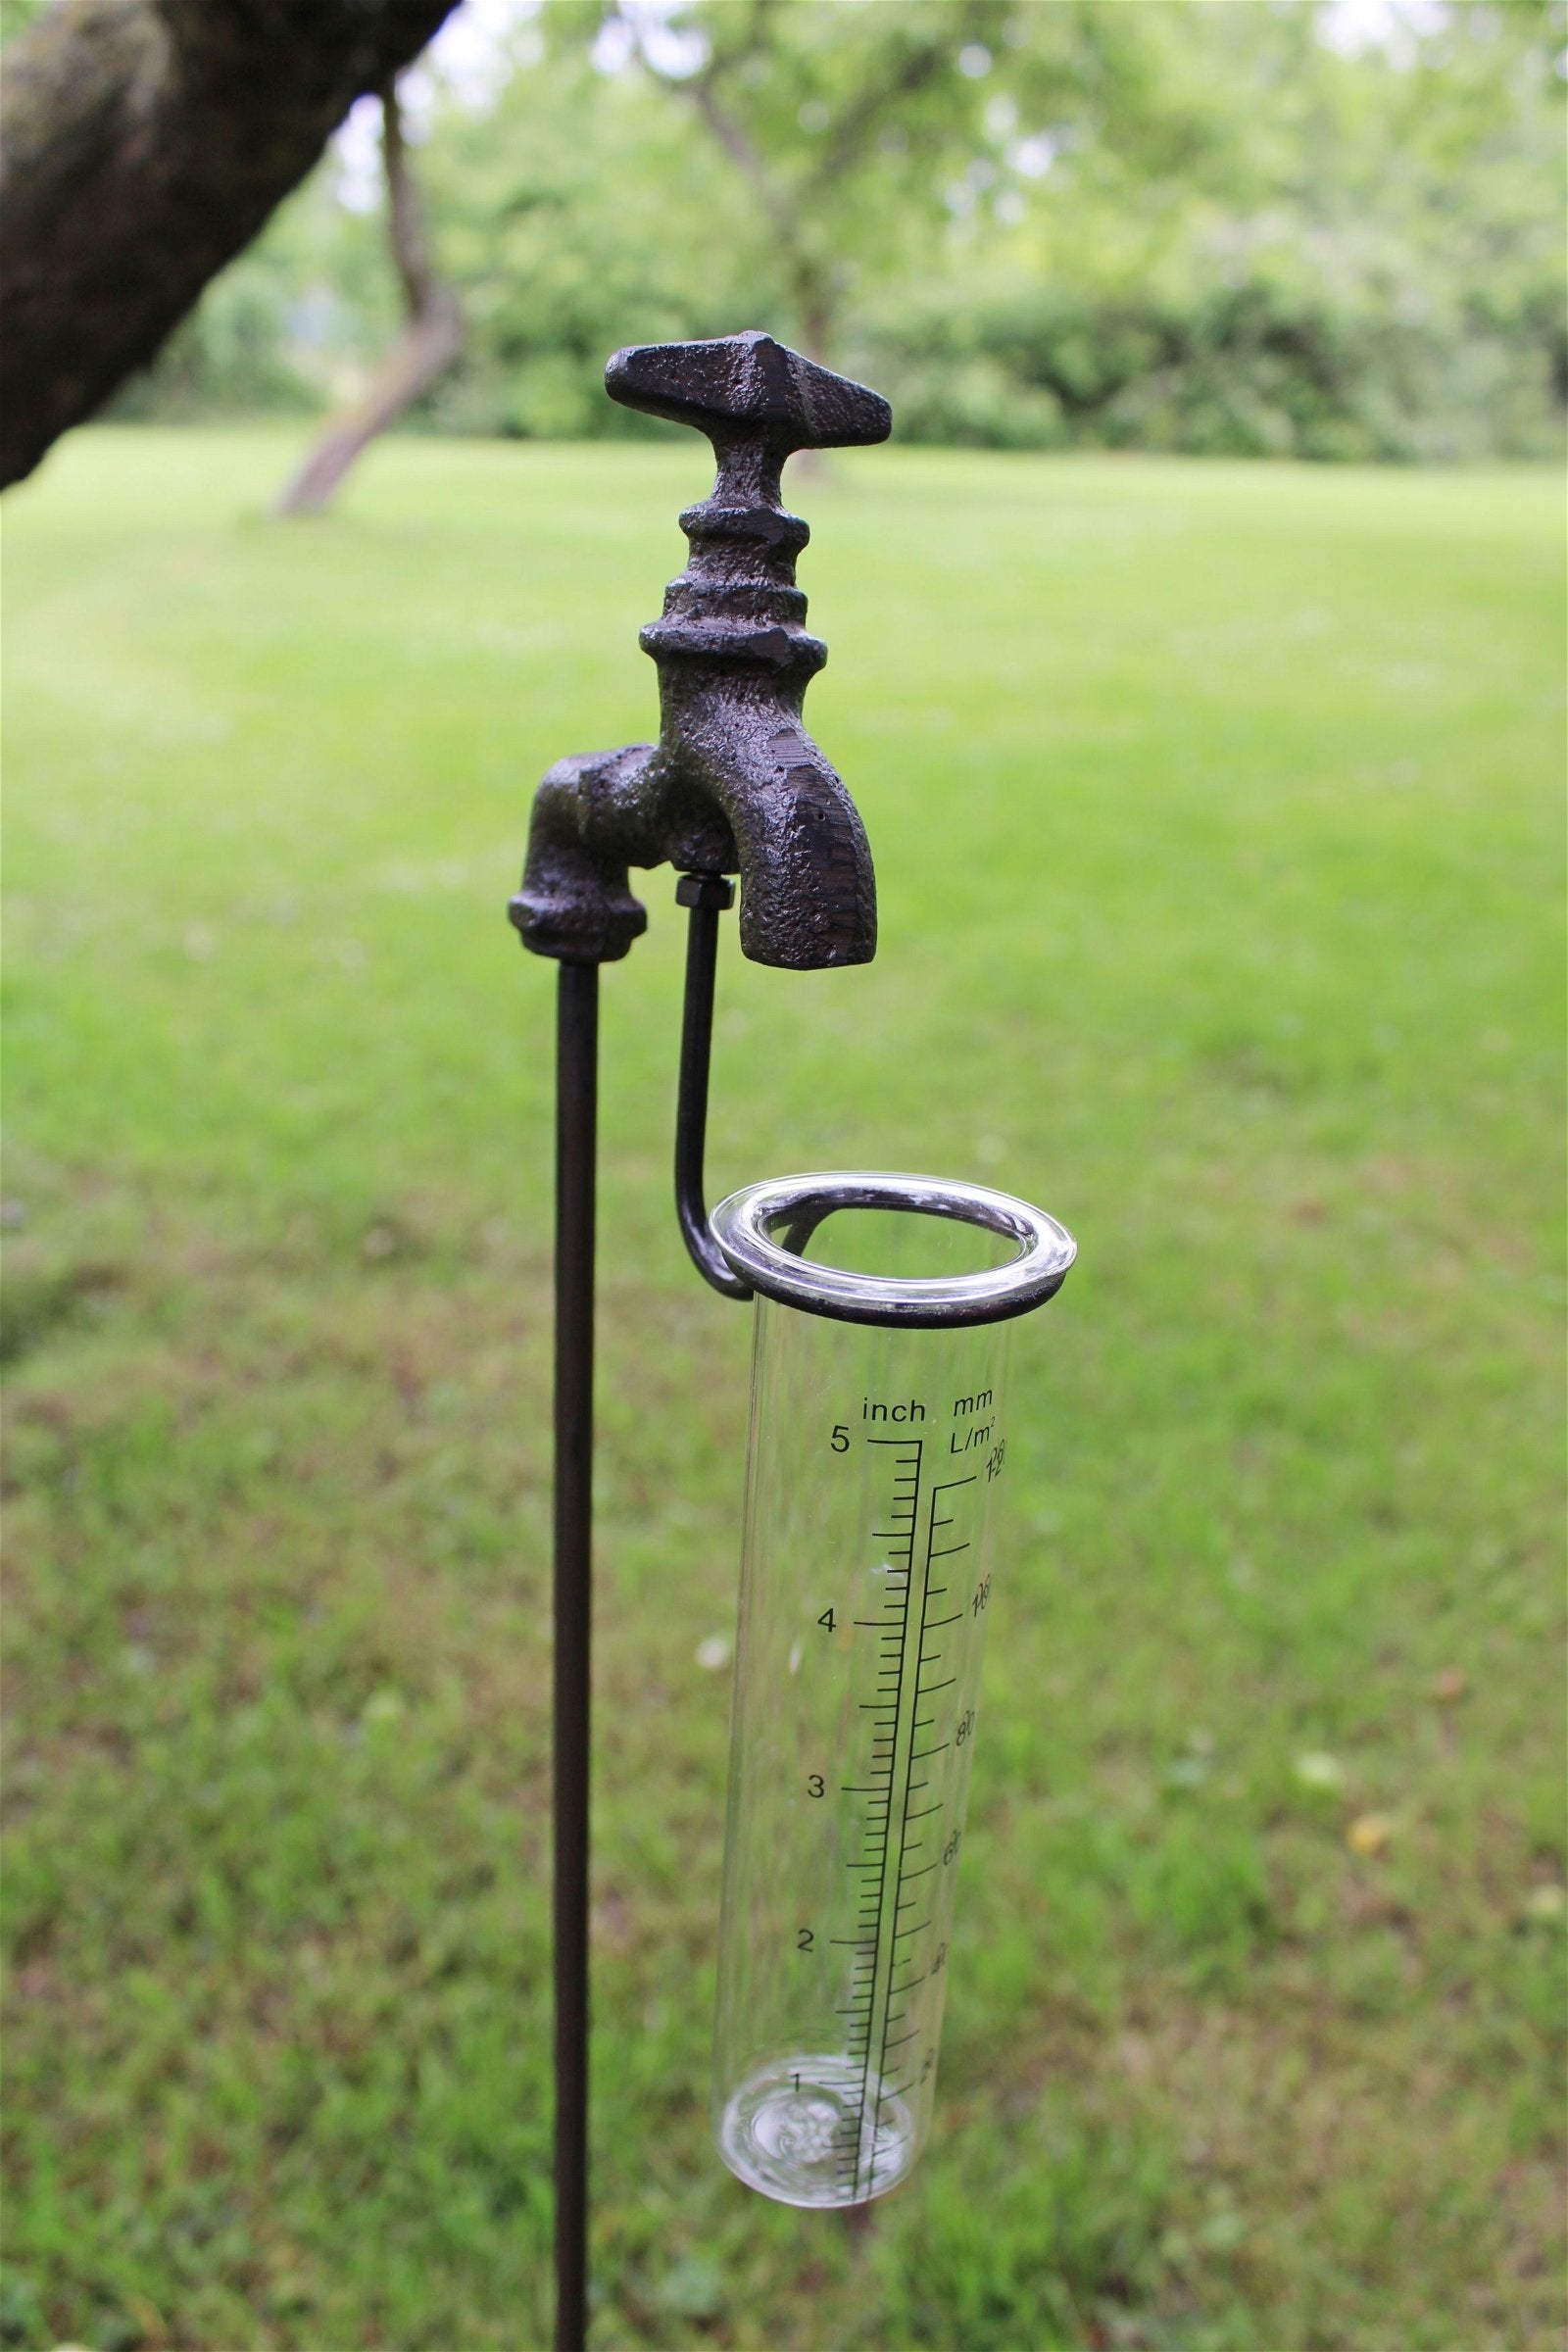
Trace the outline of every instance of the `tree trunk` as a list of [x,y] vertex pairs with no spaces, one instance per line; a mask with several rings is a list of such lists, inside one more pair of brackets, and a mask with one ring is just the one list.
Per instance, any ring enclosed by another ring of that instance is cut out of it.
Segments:
[[363,399],[328,424],[303,466],[277,499],[273,512],[280,515],[321,513],[367,443],[389,426],[434,383],[458,356],[464,340],[464,321],[457,296],[436,275],[422,201],[410,164],[395,85],[383,91],[383,149],[391,252],[405,297],[408,324],[378,367]]
[[436,31],[455,0],[59,0],[7,47],[0,98],[0,295],[7,329],[0,350],[0,486],[26,475],[61,432],[94,413],[130,372],[147,364],[213,276],[255,235],[280,199],[303,179],[354,101],[385,86]]
[[797,257],[792,274],[794,302],[805,355],[825,367],[832,367],[832,352],[836,343],[837,298],[829,270],[812,262]]

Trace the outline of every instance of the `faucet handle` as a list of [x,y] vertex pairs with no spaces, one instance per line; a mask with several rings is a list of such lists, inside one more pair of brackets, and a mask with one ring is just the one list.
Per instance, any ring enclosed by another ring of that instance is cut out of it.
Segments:
[[613,354],[606,368],[606,390],[618,404],[707,432],[717,450],[753,441],[779,459],[793,451],[873,444],[887,439],[893,416],[888,403],[874,392],[812,362],[759,329],[720,339],[625,348]]

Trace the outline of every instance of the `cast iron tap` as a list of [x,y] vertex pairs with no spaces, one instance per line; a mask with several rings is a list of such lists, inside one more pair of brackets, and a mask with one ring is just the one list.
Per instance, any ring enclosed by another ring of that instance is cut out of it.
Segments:
[[740,943],[758,962],[801,970],[869,961],[876,948],[875,882],[865,832],[844,784],[802,724],[804,689],[826,660],[826,646],[805,631],[806,596],[795,584],[795,560],[809,538],[807,523],[781,506],[781,466],[791,452],[880,442],[891,431],[891,409],[879,396],[754,331],[720,340],[622,349],[607,365],[607,391],[621,405],[698,427],[712,441],[718,473],[710,496],[679,516],[692,550],[686,570],[666,587],[662,617],[641,631],[640,643],[659,668],[661,740],[561,760],[545,776],[534,802],[522,886],[509,912],[530,950],[571,964],[619,959],[646,926],[646,910],[629,889],[628,868],[668,862],[690,875],[741,874]]

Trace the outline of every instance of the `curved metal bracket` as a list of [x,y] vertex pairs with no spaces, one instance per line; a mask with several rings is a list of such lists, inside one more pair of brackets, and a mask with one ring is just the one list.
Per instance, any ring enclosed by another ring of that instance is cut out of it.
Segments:
[[718,874],[686,874],[677,883],[676,901],[689,909],[674,1160],[675,1199],[679,1226],[690,1257],[707,1282],[723,1296],[740,1301],[750,1298],[753,1292],[729,1267],[712,1237],[706,1207],[704,1166],[719,913],[734,905],[734,886]]

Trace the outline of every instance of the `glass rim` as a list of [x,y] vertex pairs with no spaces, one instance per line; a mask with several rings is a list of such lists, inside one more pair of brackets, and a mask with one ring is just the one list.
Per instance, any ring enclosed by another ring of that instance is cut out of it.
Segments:
[[[759,1295],[805,1312],[850,1322],[915,1328],[982,1324],[1017,1316],[1046,1302],[1059,1288],[1077,1253],[1074,1239],[1053,1216],[1014,1196],[964,1181],[884,1171],[840,1171],[780,1177],[752,1184],[723,1199],[709,1219],[713,1238],[733,1271]],[[1018,1252],[999,1267],[936,1277],[883,1277],[807,1261],[801,1254],[816,1226],[838,1209],[855,1207],[932,1216],[980,1227],[1015,1241]],[[794,1250],[771,1237],[779,1225],[793,1226]]]

